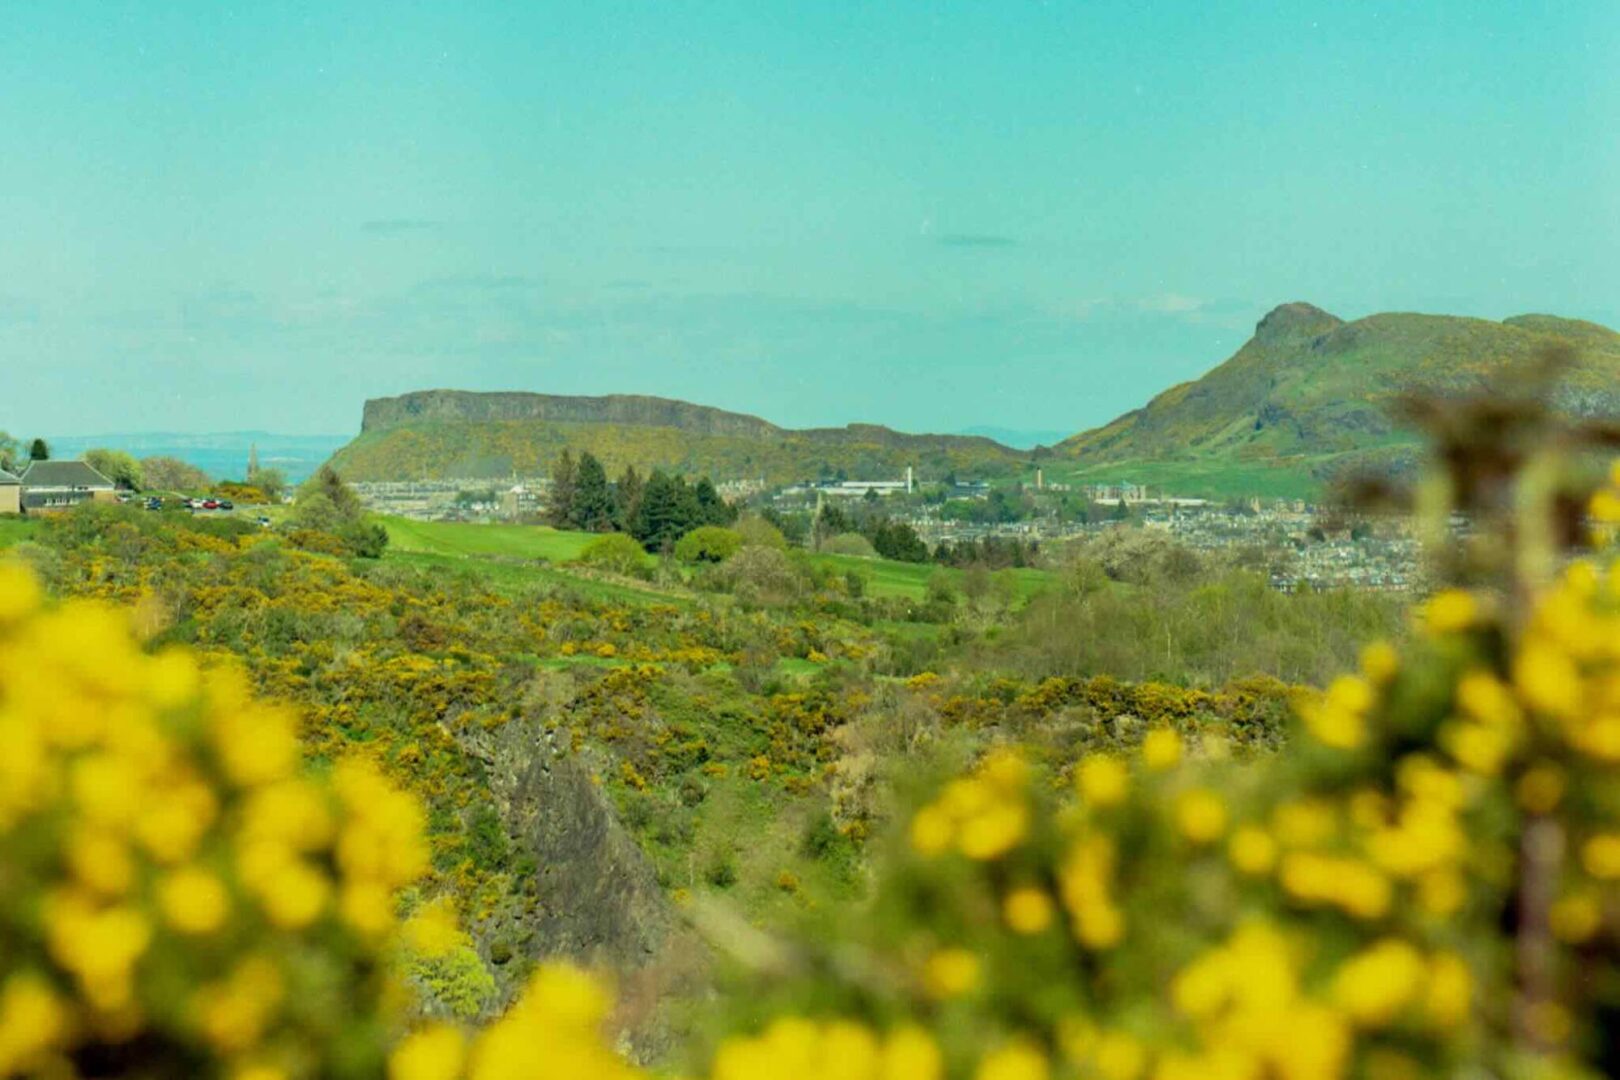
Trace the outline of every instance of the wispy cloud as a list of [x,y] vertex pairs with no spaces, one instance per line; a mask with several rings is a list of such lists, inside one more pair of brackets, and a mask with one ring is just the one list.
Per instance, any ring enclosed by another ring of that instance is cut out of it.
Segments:
[[1005,248],[1017,246],[1019,242],[1016,238],[1004,235],[973,233],[947,233],[936,236],[937,243],[943,246],[957,248]]
[[440,227],[440,222],[428,219],[404,218],[389,218],[363,221],[360,226],[361,232],[369,235],[385,237],[402,235],[412,233],[432,231]]

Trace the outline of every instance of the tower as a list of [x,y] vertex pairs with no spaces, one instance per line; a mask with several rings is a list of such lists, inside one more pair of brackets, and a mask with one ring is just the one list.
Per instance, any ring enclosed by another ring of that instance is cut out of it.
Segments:
[[256,442],[251,442],[247,466],[247,471],[245,479],[250,482],[258,473],[260,469],[256,445]]

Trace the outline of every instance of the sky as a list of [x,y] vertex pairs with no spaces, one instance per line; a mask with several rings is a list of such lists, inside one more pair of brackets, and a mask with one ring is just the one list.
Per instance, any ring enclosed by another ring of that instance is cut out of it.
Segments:
[[1271,306],[1305,299],[1344,317],[1406,309],[1497,318],[1535,310],[1620,324],[1620,4],[1613,2],[1202,0],[563,3],[373,2],[0,2],[0,427],[18,434],[171,431],[355,432],[364,399],[430,387],[665,395],[752,413],[792,427],[870,421],[923,432],[977,427],[1076,431],[1101,423],[1230,356]]

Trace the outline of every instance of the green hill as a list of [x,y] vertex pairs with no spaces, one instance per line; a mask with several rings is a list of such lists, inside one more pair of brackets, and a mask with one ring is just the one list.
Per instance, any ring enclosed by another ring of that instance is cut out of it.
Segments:
[[893,478],[912,465],[920,478],[939,478],[951,472],[985,479],[1019,474],[1029,455],[980,436],[913,435],[866,423],[826,429],[784,429],[759,418],[674,400],[642,396],[573,397],[522,393],[480,393],[434,390],[366,402],[361,435],[334,455],[333,465],[348,479],[377,481],[440,478],[491,478],[544,473],[563,448],[594,453],[612,473],[628,465],[708,475],[718,480],[760,479],[782,483],[839,471],[856,478]]
[[1552,344],[1573,345],[1579,358],[1558,389],[1557,403],[1577,415],[1620,415],[1620,334],[1595,324],[1544,315],[1525,315],[1502,321],[1393,312],[1346,322],[1307,303],[1289,303],[1276,308],[1260,321],[1252,338],[1233,356],[1198,380],[1172,387],[1138,410],[1060,443],[1056,451],[1073,459],[1073,467],[1048,466],[1053,479],[1159,484],[1183,494],[1240,495],[1309,495],[1342,471],[1363,469],[1402,470],[1415,459],[1419,439],[1390,418],[1388,407],[1399,393],[1412,390],[1452,393],[1478,389],[1510,365],[1533,360]]

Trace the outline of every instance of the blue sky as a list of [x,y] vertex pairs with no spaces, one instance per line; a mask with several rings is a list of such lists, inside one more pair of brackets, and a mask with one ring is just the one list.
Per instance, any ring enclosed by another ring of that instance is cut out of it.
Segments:
[[1388,309],[1495,316],[1538,310],[1620,323],[1620,3],[1172,1],[599,4],[327,3],[9,3],[0,45],[0,427],[25,433],[154,430],[353,431],[364,398],[430,386],[679,396],[801,426],[869,420],[921,431],[988,425],[1073,431],[1102,422],[1228,356],[1270,306],[1304,298],[1348,318]]

